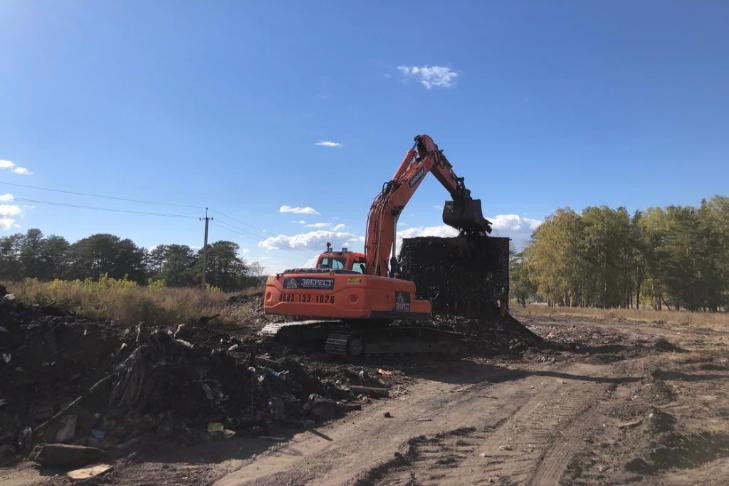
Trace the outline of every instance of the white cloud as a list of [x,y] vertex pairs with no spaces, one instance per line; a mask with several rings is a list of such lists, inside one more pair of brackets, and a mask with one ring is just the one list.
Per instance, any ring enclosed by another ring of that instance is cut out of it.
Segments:
[[321,222],[317,222],[319,223],[313,223],[305,224],[306,227],[313,228],[321,229],[330,227],[332,223]]
[[453,237],[458,235],[458,231],[453,227],[443,224],[443,225],[420,227],[411,227],[398,232],[398,239],[426,236],[445,237]]
[[313,208],[308,206],[304,207],[294,207],[286,205],[282,205],[279,209],[280,213],[306,214],[307,215],[319,215],[320,213]]
[[323,147],[335,148],[343,146],[342,145],[342,144],[338,142],[327,140],[323,140],[316,142],[315,145]]
[[268,250],[288,250],[311,249],[320,249],[323,251],[326,247],[326,243],[330,242],[335,248],[345,246],[350,242],[357,241],[358,237],[352,233],[337,231],[319,230],[309,232],[290,235],[279,235],[270,237],[258,242],[258,246]]
[[16,216],[22,212],[21,208],[16,205],[0,204],[0,216]]
[[346,226],[346,224],[340,223],[332,227],[333,231],[339,231],[343,230]]
[[514,246],[518,250],[523,249],[528,243],[534,230],[544,221],[515,214],[498,215],[488,218],[492,223],[493,235],[498,236],[510,237]]
[[531,232],[541,225],[543,221],[537,219],[529,218],[514,214],[504,214],[502,215],[497,215],[490,218],[492,222],[492,228],[496,231],[527,231]]
[[[15,222],[14,217],[19,215],[22,213],[22,209],[18,206],[13,204],[0,204],[0,229],[7,230],[13,227],[19,227]],[[9,202],[14,200],[14,195],[7,193],[0,195],[0,202]]]
[[[492,236],[510,237],[514,246],[517,250],[523,249],[529,241],[532,233],[542,222],[541,220],[521,216],[514,214],[504,214],[487,218],[492,222]],[[458,231],[454,228],[444,224],[443,225],[422,227],[413,227],[398,231],[397,238],[398,249],[403,238],[409,238],[425,236],[446,237],[453,237],[458,235]]]
[[18,166],[14,162],[7,160],[0,160],[0,169],[8,169],[17,174],[22,175],[30,175],[33,173],[26,168]]
[[396,68],[407,78],[414,78],[420,81],[423,86],[427,89],[435,87],[449,88],[453,86],[459,75],[456,71],[444,66],[411,66],[401,65]]

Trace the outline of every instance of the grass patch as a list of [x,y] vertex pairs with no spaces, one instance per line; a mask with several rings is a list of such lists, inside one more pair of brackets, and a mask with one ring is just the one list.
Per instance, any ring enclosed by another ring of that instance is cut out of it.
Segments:
[[[180,288],[168,288],[158,283],[148,286],[140,286],[132,281],[102,277],[98,280],[55,280],[48,282],[42,282],[36,279],[26,279],[20,282],[5,284],[9,291],[15,294],[18,300],[28,305],[56,305],[75,314],[98,320],[112,320],[121,325],[128,326],[143,322],[155,325],[168,325],[196,320],[202,317],[218,316],[219,321],[226,324],[242,324],[242,320],[251,318],[254,311],[246,305],[234,306],[240,309],[232,308],[226,304],[231,295],[216,289]],[[253,289],[247,293],[256,293],[259,289]]]
[[677,311],[645,309],[626,309],[612,308],[608,309],[576,307],[550,307],[546,305],[534,304],[529,304],[525,307],[512,304],[511,311],[518,316],[577,316],[603,320],[620,319],[661,324],[665,323],[675,325],[710,327],[714,326],[721,327],[729,327],[729,312],[693,312],[682,310]]

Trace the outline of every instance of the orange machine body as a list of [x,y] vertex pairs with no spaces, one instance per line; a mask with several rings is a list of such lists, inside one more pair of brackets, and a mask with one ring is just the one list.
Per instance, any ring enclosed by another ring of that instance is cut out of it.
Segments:
[[364,319],[368,320],[425,318],[430,315],[431,305],[429,301],[416,299],[414,283],[410,281],[364,273],[365,254],[345,251],[338,252],[330,251],[321,254],[315,269],[301,269],[268,277],[264,298],[264,306],[267,313],[326,319]]
[[490,233],[490,223],[482,217],[480,200],[473,200],[461,177],[457,176],[448,160],[432,139],[426,135],[420,135],[415,138],[415,143],[402,160],[392,179],[384,184],[371,205],[366,227],[364,254],[343,250],[338,252],[332,251],[331,246],[319,257],[316,268],[290,270],[268,278],[264,299],[265,313],[302,317],[342,319],[411,319],[429,316],[431,309],[430,301],[416,299],[414,282],[399,279],[399,267],[396,257],[396,229],[399,216],[428,173],[432,173],[449,192],[453,200],[446,202],[443,218],[444,222],[466,233]]

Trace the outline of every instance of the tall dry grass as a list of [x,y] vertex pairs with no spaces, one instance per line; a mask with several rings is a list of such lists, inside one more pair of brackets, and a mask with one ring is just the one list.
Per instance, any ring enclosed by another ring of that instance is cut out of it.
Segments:
[[512,303],[511,312],[518,316],[577,316],[603,320],[614,319],[621,319],[630,321],[654,323],[661,324],[666,323],[686,326],[707,327],[729,327],[729,312],[693,312],[682,310],[677,311],[645,309],[611,309],[570,307],[550,307],[546,305],[534,304],[529,304],[525,307]]
[[168,288],[158,284],[147,286],[140,286],[131,281],[102,277],[98,280],[76,280],[72,281],[56,280],[45,283],[35,279],[26,279],[21,282],[6,284],[7,288],[22,302],[29,305],[56,305],[76,314],[94,319],[112,320],[121,325],[135,325],[140,322],[158,325],[168,325],[195,320],[204,317],[220,315],[219,319],[227,324],[234,324],[233,320],[241,319],[242,314],[232,312],[225,307],[230,295],[215,289],[205,290],[194,288]]

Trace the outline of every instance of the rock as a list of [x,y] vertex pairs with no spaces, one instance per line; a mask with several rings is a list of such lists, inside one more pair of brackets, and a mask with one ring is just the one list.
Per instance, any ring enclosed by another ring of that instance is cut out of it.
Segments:
[[76,428],[78,419],[78,415],[73,414],[65,416],[61,420],[61,425],[56,434],[55,440],[62,443],[71,441],[75,437],[76,433]]
[[91,463],[97,462],[105,457],[106,453],[102,450],[98,448],[67,444],[44,444],[36,447],[31,454],[31,459],[43,466],[54,467],[79,467]]
[[12,446],[5,444],[4,445],[0,445],[0,458],[13,455],[15,454],[15,450]]
[[310,413],[321,420],[327,420],[331,419],[335,417],[337,413],[337,405],[335,401],[331,399],[327,398],[317,398],[312,402],[311,407]]
[[389,412],[386,412],[382,415],[386,418],[393,418],[392,414],[388,411]]

